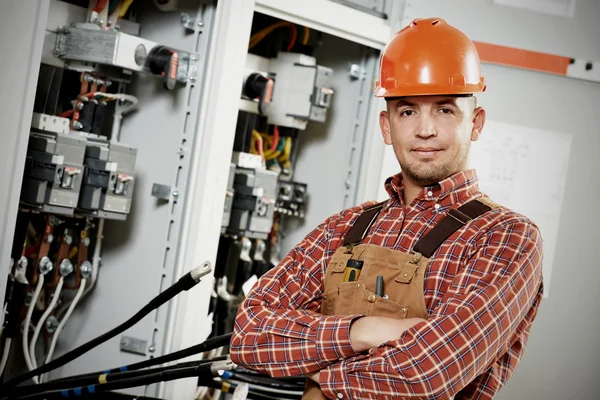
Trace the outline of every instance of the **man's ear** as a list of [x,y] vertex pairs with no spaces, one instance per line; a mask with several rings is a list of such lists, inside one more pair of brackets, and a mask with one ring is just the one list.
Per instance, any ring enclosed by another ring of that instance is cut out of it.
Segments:
[[482,132],[486,121],[486,113],[485,109],[481,107],[477,107],[473,113],[473,126],[471,134],[471,141],[477,141],[480,137]]
[[392,144],[391,137],[391,128],[390,124],[389,113],[386,111],[381,111],[380,114],[379,119],[380,127],[383,138],[386,145],[390,145]]

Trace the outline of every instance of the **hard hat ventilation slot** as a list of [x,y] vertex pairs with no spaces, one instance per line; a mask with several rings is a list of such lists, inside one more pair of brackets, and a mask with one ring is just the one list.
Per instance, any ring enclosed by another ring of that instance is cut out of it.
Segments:
[[435,25],[438,23],[439,23],[439,19],[435,19],[437,20],[431,21],[433,22],[430,24]]

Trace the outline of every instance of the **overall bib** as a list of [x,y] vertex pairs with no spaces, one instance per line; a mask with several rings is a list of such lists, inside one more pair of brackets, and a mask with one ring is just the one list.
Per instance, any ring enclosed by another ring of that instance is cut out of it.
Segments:
[[[431,256],[448,237],[473,219],[498,206],[486,198],[479,198],[463,205],[457,209],[451,209],[444,218],[416,243],[411,254],[376,245],[361,244],[385,203],[379,203],[364,210],[345,236],[343,244],[332,257],[326,269],[321,309],[323,315],[352,315],[381,316],[402,319],[416,317],[425,319],[429,317],[424,296],[424,275]],[[302,400],[317,400],[326,399],[319,386],[308,378]],[[362,268],[356,281],[345,282],[345,270],[349,259],[362,261]],[[376,283],[378,275],[383,277],[383,296],[376,295]]]

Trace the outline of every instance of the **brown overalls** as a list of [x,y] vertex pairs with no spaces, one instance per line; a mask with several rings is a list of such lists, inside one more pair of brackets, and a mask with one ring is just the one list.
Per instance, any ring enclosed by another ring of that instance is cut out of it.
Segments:
[[[429,317],[424,296],[424,275],[431,256],[448,237],[473,219],[498,206],[486,198],[479,198],[463,205],[457,209],[451,209],[444,218],[415,244],[412,255],[378,245],[361,244],[384,204],[379,203],[364,210],[344,238],[344,243],[335,253],[328,264],[324,280],[324,289],[321,308],[321,313],[325,315],[357,315],[390,317],[402,319],[407,318],[421,318],[425,319]],[[364,261],[358,280],[344,283],[344,275],[347,261],[351,259]],[[308,378],[302,400],[317,400],[326,399],[318,385]],[[376,276],[383,276],[383,296],[376,295]]]

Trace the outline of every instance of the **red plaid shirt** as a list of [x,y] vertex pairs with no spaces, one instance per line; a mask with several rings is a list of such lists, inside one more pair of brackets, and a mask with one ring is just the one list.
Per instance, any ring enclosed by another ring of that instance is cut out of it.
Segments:
[[[424,297],[430,318],[401,334],[399,338],[360,354],[354,353],[349,340],[350,323],[359,316],[324,316],[319,313],[323,291],[322,279],[329,260],[343,241],[344,236],[361,212],[371,202],[341,212],[327,219],[308,235],[274,268],[260,279],[239,309],[230,348],[231,358],[235,363],[276,376],[293,376],[320,370],[320,387],[328,398],[399,398],[446,399],[461,394],[456,398],[491,399],[513,373],[522,355],[543,293],[542,274],[542,240],[538,229],[528,218],[502,207],[488,212],[459,230],[460,236],[456,241],[447,240],[432,257],[425,275]],[[449,210],[481,196],[474,170],[457,174],[423,190],[410,206],[404,207],[401,174],[388,178],[386,188],[390,197],[363,243],[371,243],[409,253],[418,240],[447,214]]]

